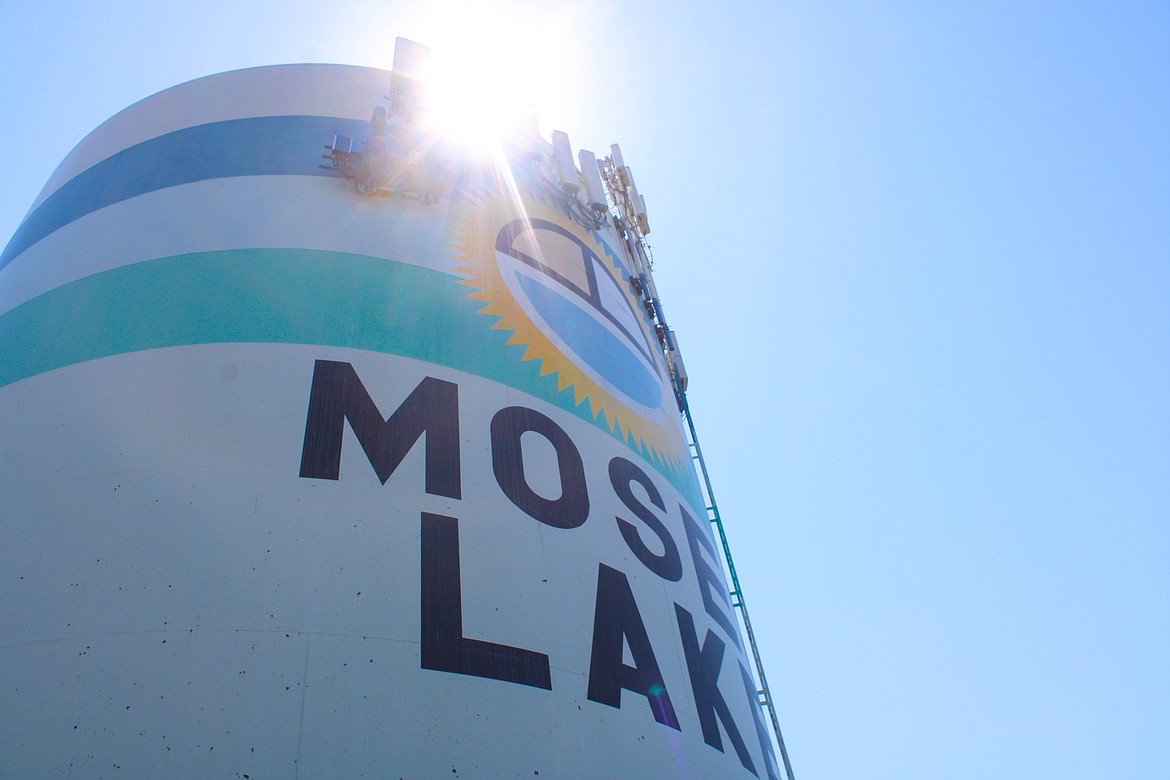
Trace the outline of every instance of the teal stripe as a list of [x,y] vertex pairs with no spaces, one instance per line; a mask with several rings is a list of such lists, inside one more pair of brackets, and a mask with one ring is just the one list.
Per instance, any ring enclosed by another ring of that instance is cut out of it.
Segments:
[[35,374],[87,360],[153,348],[210,343],[260,342],[319,344],[396,354],[456,367],[544,397],[556,383],[518,360],[492,360],[503,349],[519,354],[520,347],[503,345],[508,334],[490,329],[475,311],[480,304],[465,299],[468,290],[448,275],[433,270],[360,255],[306,250],[251,249],[181,255],[117,268],[70,283],[38,297],[0,317],[0,344],[6,357],[0,369],[0,386]]
[[[457,369],[504,384],[553,404],[620,438],[601,419],[594,419],[586,404],[577,405],[571,389],[558,391],[555,375],[540,377],[540,361],[521,361],[525,346],[505,344],[511,332],[489,328],[492,320],[476,311],[484,305],[466,298],[469,290],[448,273],[356,254],[294,249],[249,249],[186,254],[123,266],[63,285],[0,315],[0,387],[48,371],[99,358],[164,347],[217,343],[289,343],[344,347],[404,356]],[[651,456],[627,441],[697,506],[698,488],[692,471]]]

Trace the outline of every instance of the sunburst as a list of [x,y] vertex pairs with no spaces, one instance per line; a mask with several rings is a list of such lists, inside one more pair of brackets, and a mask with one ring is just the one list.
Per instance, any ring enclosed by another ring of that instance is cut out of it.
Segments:
[[[553,223],[588,246],[616,279],[623,279],[622,269],[613,254],[595,232],[579,226],[558,204],[515,187],[485,188],[476,193],[465,193],[452,208],[452,249],[463,278],[461,283],[473,289],[466,297],[484,304],[478,312],[496,319],[490,328],[511,332],[506,343],[524,346],[522,361],[540,361],[539,376],[555,375],[558,391],[570,390],[580,411],[661,465],[677,469],[681,463],[676,415],[672,413],[673,397],[667,385],[662,387],[662,401],[657,409],[635,408],[606,387],[586,368],[567,355],[517,301],[496,258],[496,238],[502,228],[516,220]],[[657,344],[644,317],[633,315],[640,338],[644,339],[660,380],[664,370],[653,346]],[[620,289],[632,313],[641,310],[627,286]]]

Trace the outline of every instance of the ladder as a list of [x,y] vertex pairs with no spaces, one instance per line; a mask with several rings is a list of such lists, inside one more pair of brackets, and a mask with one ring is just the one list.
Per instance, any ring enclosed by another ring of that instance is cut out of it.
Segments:
[[686,420],[687,441],[692,460],[697,462],[702,478],[702,488],[707,518],[717,531],[723,555],[723,562],[731,581],[730,599],[747,634],[758,684],[756,694],[760,705],[767,710],[776,744],[780,752],[788,780],[794,780],[794,775],[780,728],[774,700],[771,694],[745,601],[697,435],[693,418],[686,395],[688,380],[673,333],[668,325],[653,282],[653,256],[646,238],[649,228],[646,218],[644,200],[635,193],[630,169],[624,165],[618,146],[614,143],[611,147],[612,154],[597,162],[599,174],[605,186],[615,230],[624,241],[624,246],[632,265],[630,281],[633,292],[641,301],[654,326],[674,391],[679,410]]
[[728,541],[715,498],[708,470],[703,457],[693,418],[685,392],[676,385],[676,393],[682,413],[686,419],[688,444],[692,460],[697,462],[701,475],[708,520],[716,529],[723,554],[723,560],[731,581],[730,599],[745,629],[752,655],[759,686],[757,693],[760,705],[767,710],[772,728],[788,780],[794,780],[794,775],[781,731],[774,701],[767,680],[743,593],[738,577]]

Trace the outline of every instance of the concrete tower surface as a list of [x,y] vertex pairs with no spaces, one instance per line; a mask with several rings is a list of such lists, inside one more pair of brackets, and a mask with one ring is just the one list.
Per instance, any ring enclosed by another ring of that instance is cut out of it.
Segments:
[[96,129],[61,164],[0,257],[0,534],[0,775],[5,777],[280,778],[749,778],[778,774],[679,414],[677,390],[685,378],[639,243],[650,225],[620,153],[574,156],[563,133],[546,142],[529,124],[483,154],[460,147],[428,121],[425,94],[408,64],[419,51],[404,42],[395,73],[347,66],[289,65],[224,73],[174,87],[133,105]]

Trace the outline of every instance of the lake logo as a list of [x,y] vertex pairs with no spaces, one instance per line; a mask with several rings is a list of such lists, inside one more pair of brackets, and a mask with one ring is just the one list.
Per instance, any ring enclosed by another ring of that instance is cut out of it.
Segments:
[[601,418],[624,439],[664,456],[662,428],[673,423],[674,401],[650,321],[631,290],[628,269],[595,232],[584,228],[553,202],[514,191],[466,198],[457,217],[456,244],[466,285],[475,289],[468,297],[486,304],[479,312],[497,318],[490,327],[513,332],[506,343],[526,346],[522,360],[541,360],[540,376],[556,374],[558,390],[572,389],[576,404],[588,403],[593,417]]

